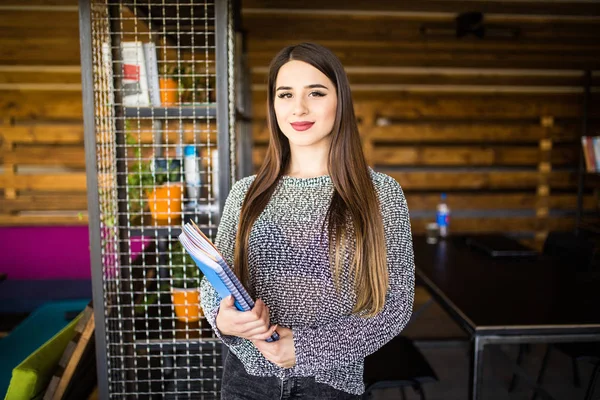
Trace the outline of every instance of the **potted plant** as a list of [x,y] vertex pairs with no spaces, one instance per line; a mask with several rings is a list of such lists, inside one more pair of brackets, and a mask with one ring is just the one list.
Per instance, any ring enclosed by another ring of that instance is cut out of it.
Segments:
[[194,322],[199,320],[203,313],[199,303],[200,296],[199,285],[203,275],[201,271],[196,265],[189,255],[184,250],[182,245],[178,241],[174,243],[170,252],[170,268],[172,284],[171,289],[172,303],[177,317],[180,321],[187,322]]
[[152,217],[156,220],[163,220],[171,218],[181,218],[182,210],[182,198],[183,186],[180,175],[180,160],[155,159],[150,165],[154,165],[154,170],[150,176],[155,186],[150,185],[150,189],[145,192],[148,204]]
[[178,63],[176,64],[165,64],[163,68],[163,73],[160,80],[161,92],[161,100],[163,105],[184,104],[191,104],[215,102],[216,81],[214,76],[208,76],[202,73],[204,68],[199,64],[195,69],[193,63]]
[[147,203],[153,218],[158,220],[181,217],[182,209],[182,195],[183,185],[181,181],[180,166],[180,160],[153,159],[142,159],[141,149],[129,134],[126,143],[133,147],[134,151],[133,157],[136,161],[130,165],[127,180],[130,214],[134,218],[143,212]]
[[175,75],[176,66],[173,65],[165,61],[162,68],[162,73],[159,78],[159,84],[161,104],[163,106],[169,106],[176,105],[178,101],[180,93],[178,81],[177,77]]

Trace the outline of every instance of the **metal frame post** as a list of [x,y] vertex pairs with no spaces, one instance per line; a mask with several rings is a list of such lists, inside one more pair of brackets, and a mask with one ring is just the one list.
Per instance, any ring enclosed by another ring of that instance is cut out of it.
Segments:
[[107,345],[106,336],[103,284],[103,273],[101,247],[101,230],[96,155],[95,112],[93,77],[91,16],[90,2],[86,0],[79,0],[79,19],[83,108],[84,139],[86,174],[87,190],[89,235],[91,254],[92,291],[95,326],[95,344],[99,399],[108,399],[108,366],[106,349]]
[[227,195],[231,186],[230,144],[229,102],[222,99],[228,99],[229,89],[229,74],[228,57],[229,51],[234,49],[229,49],[228,31],[229,11],[229,0],[215,0],[215,11],[216,59],[216,66],[217,76],[216,80],[217,100],[217,130],[219,170],[219,195],[218,201],[219,207],[219,215],[222,213]]

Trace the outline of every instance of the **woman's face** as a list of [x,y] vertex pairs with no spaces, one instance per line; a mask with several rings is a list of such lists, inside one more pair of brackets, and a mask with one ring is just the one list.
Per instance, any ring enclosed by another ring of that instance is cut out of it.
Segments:
[[279,127],[290,143],[290,148],[299,147],[329,145],[331,133],[335,120],[337,105],[337,98],[336,89],[332,81],[320,71],[309,64],[301,61],[293,60],[288,62],[281,67],[277,76],[275,86],[274,109]]

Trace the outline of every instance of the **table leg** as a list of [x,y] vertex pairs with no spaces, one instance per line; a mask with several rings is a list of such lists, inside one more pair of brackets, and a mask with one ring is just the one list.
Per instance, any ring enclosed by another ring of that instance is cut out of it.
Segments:
[[483,356],[484,346],[483,342],[479,336],[476,334],[471,338],[469,381],[469,400],[477,400],[481,399],[481,388],[483,380]]

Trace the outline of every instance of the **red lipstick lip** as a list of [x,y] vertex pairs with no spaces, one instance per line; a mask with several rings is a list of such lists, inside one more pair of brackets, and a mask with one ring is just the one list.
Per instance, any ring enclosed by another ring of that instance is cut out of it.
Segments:
[[291,126],[297,131],[304,131],[310,129],[314,124],[314,122],[298,122],[294,123],[291,123]]

